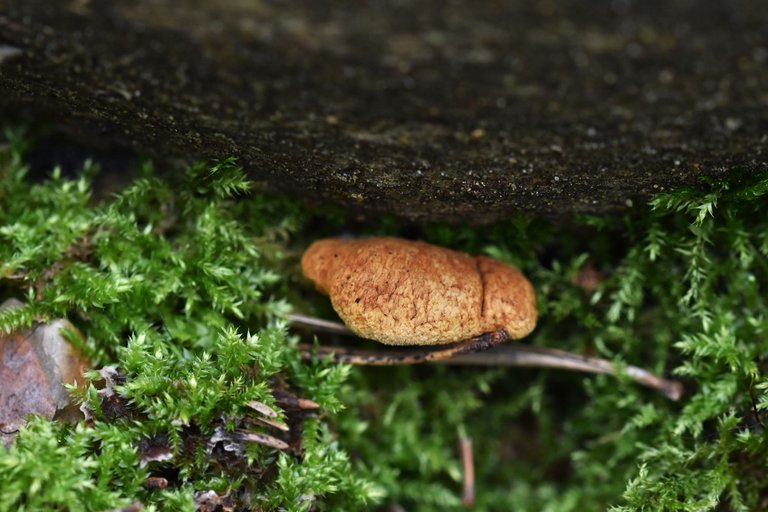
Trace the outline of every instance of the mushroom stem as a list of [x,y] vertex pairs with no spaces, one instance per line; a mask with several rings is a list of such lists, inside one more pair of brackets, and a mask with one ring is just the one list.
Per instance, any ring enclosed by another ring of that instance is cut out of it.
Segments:
[[[359,365],[388,365],[417,364],[427,362],[440,362],[446,364],[492,366],[512,366],[550,368],[580,371],[588,373],[617,375],[618,371],[615,364],[603,359],[584,356],[557,349],[517,345],[496,346],[508,339],[504,331],[498,331],[463,341],[445,348],[406,352],[352,350],[338,347],[313,347],[306,345],[299,345],[303,358],[331,355],[336,362]],[[644,369],[629,364],[622,370],[630,379],[644,386],[661,391],[668,398],[676,401],[682,396],[683,388],[680,382],[659,377]],[[354,333],[342,324],[298,314],[289,314],[288,320],[298,325],[306,326],[320,331],[354,336]],[[485,351],[495,347],[492,351]]]

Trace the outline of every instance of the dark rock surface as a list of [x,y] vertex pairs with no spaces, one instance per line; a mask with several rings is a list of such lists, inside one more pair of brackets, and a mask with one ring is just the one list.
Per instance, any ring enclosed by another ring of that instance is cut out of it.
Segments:
[[557,216],[577,212],[610,212],[674,186],[699,183],[703,177],[718,178],[731,171],[754,172],[768,168],[768,11],[763,0],[719,2],[650,0],[505,2],[410,0],[371,2],[344,0],[317,2],[213,1],[3,0],[0,4],[0,100],[7,109],[51,117],[73,129],[98,134],[157,153],[209,158],[234,154],[253,175],[281,189],[372,211],[386,211],[413,218],[487,222],[520,210]]

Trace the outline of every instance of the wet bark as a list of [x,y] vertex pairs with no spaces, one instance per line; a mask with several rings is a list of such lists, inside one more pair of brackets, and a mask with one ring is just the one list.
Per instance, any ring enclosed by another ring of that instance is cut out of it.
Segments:
[[646,199],[651,193],[736,172],[754,173],[768,168],[768,11],[762,1],[700,2],[685,1],[548,2],[436,1],[361,2],[346,0],[319,2],[206,1],[4,0],[0,2],[0,100],[6,110],[52,118],[72,130],[84,131],[160,154],[204,159],[234,155],[252,175],[278,189],[369,211],[390,212],[410,218],[489,222],[519,210],[556,216],[578,212],[609,213]]

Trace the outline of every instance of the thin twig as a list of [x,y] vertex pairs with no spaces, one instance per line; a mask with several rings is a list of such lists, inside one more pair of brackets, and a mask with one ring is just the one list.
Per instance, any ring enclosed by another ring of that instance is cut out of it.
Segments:
[[273,436],[269,435],[246,430],[247,429],[236,429],[235,432],[237,435],[238,440],[249,442],[253,442],[267,446],[279,450],[288,450],[289,446],[287,443]]
[[265,418],[258,417],[256,418],[252,418],[253,422],[270,427],[275,428],[284,432],[290,431],[290,427],[283,422],[277,420],[273,420]]
[[287,391],[278,389],[273,389],[273,396],[275,397],[277,405],[286,410],[312,411],[320,408],[319,404],[311,400],[299,397]]
[[[415,364],[427,362],[439,362],[445,364],[464,365],[533,367],[563,369],[590,373],[615,375],[619,373],[615,364],[603,359],[584,356],[556,349],[518,345],[506,345],[495,347],[502,341],[485,339],[485,344],[479,341],[482,337],[498,336],[498,331],[442,348],[407,352],[353,350],[337,347],[313,347],[306,345],[300,345],[303,357],[312,357],[332,355],[333,359],[339,362],[361,365],[386,365]],[[682,396],[683,388],[680,382],[661,378],[639,367],[628,365],[622,369],[626,375],[637,383],[662,392],[669,398],[676,401]],[[355,336],[345,325],[339,323],[296,314],[287,316],[292,323],[309,327],[320,331]]]
[[298,346],[302,356],[307,359],[319,356],[330,356],[335,362],[357,365],[383,366],[404,365],[446,361],[463,354],[485,351],[508,340],[507,332],[499,330],[443,347],[437,348],[432,347],[407,351],[402,350],[371,351],[302,344]]
[[[615,375],[619,373],[615,364],[603,359],[584,356],[557,349],[517,345],[505,345],[486,353],[467,354],[450,361],[446,364],[467,365],[523,366],[530,367],[553,368],[578,371],[590,373]],[[644,369],[632,365],[628,365],[623,368],[624,373],[633,380],[647,387],[661,391],[669,398],[676,401],[682,396],[683,389],[681,382],[661,378]]]
[[473,444],[471,438],[462,436],[460,440],[459,445],[463,471],[463,480],[462,505],[468,508],[473,507],[475,503],[475,479],[473,457]]
[[274,418],[278,416],[277,412],[270,407],[263,403],[255,400],[253,400],[245,404],[249,407],[262,415],[270,418]]
[[354,336],[355,334],[343,324],[336,322],[321,319],[301,314],[294,313],[287,315],[287,318],[291,323],[308,327],[321,332],[326,332],[334,334],[350,335]]

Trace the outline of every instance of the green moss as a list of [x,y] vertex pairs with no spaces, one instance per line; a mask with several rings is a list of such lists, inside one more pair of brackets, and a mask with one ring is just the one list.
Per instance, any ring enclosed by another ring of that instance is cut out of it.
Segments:
[[[356,368],[301,361],[283,317],[292,307],[329,314],[328,303],[297,279],[298,252],[312,239],[350,229],[359,234],[398,234],[405,229],[390,218],[360,225],[349,222],[338,210],[310,215],[300,202],[260,194],[232,161],[193,166],[182,180],[161,179],[145,164],[136,183],[111,199],[94,205],[87,178],[28,183],[22,161],[24,138],[13,133],[0,170],[0,294],[26,298],[26,307],[0,313],[0,329],[9,330],[65,315],[85,333],[94,366],[116,365],[118,380],[105,388],[101,374],[92,373],[93,386],[79,395],[94,418],[73,427],[36,419],[0,457],[0,508],[35,510],[66,504],[73,509],[102,510],[140,500],[151,509],[192,510],[196,492],[213,490],[240,505],[270,510],[351,510],[398,504],[408,510],[461,509],[462,466],[457,447],[462,436],[474,440],[477,510],[754,510],[764,505],[768,444],[763,423],[768,401],[765,356],[768,351],[766,289],[768,282],[768,178],[733,175],[731,181],[656,196],[649,206],[617,218],[581,218],[565,226],[520,217],[481,230],[444,224],[406,228],[411,234],[457,249],[485,253],[520,266],[537,286],[541,321],[528,343],[596,355],[682,379],[687,393],[677,404],[620,376],[591,376],[552,370],[448,367]],[[209,446],[210,438],[247,429],[281,438],[291,446],[282,452],[258,443]],[[273,407],[291,428],[289,435],[253,423],[252,399]],[[281,392],[312,399],[322,406],[311,415],[280,405]],[[599,283],[587,291],[574,283],[587,265],[599,272]],[[146,461],[149,446],[170,451],[171,459]],[[166,477],[168,489],[150,489],[144,481],[150,475]],[[104,389],[113,389],[117,398],[106,400]]]
[[[541,322],[530,343],[601,355],[620,363],[631,363],[683,378],[687,395],[677,404],[620,378],[589,377],[553,371],[426,369],[402,370],[396,379],[407,391],[382,384],[393,376],[361,371],[352,401],[369,413],[369,431],[356,434],[354,418],[345,434],[371,465],[369,476],[386,482],[390,499],[421,511],[456,504],[459,486],[456,447],[459,429],[474,438],[479,508],[491,510],[595,510],[613,506],[617,510],[709,510],[725,505],[736,510],[753,510],[762,506],[766,490],[764,471],[766,441],[762,417],[766,379],[761,369],[766,353],[766,306],[768,209],[764,200],[765,176],[709,186],[707,192],[684,190],[655,197],[648,210],[617,219],[589,218],[567,227],[518,221],[480,231],[439,226],[426,229],[425,238],[445,245],[474,248],[521,266],[538,286]],[[601,284],[591,293],[575,287],[572,280],[586,261],[605,274]]]
[[[250,423],[255,415],[246,404],[255,400],[280,411],[276,393],[293,393],[316,401],[327,415],[342,407],[337,396],[348,367],[302,364],[281,315],[289,309],[279,289],[285,286],[277,273],[283,240],[296,226],[300,209],[285,200],[256,197],[249,201],[235,198],[252,187],[230,160],[209,167],[194,165],[182,183],[172,184],[155,178],[146,165],[138,182],[104,204],[91,205],[88,179],[63,180],[57,171],[44,183],[31,184],[26,181],[18,138],[11,134],[11,145],[0,174],[0,272],[3,294],[26,297],[26,307],[0,313],[0,330],[8,331],[62,316],[70,318],[87,336],[86,349],[97,367],[111,362],[118,369],[88,374],[94,384],[79,396],[94,418],[73,428],[37,421],[20,434],[16,446],[0,455],[3,471],[0,502],[6,510],[41,510],[60,503],[74,510],[102,510],[139,500],[152,508],[191,511],[195,492],[213,489],[239,505],[304,510],[315,500],[338,494],[336,502],[355,507],[373,498],[372,487],[349,471],[349,459],[337,444],[319,441],[329,433],[325,420],[305,419],[303,414],[285,410],[276,418],[292,425],[289,455],[280,455],[271,447],[237,439],[238,428],[274,436],[274,430]],[[168,489],[157,491],[141,486],[147,476],[159,474],[171,483]],[[213,437],[235,437],[211,443]]]

